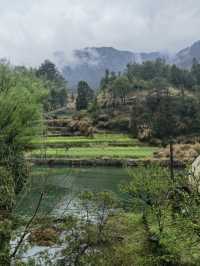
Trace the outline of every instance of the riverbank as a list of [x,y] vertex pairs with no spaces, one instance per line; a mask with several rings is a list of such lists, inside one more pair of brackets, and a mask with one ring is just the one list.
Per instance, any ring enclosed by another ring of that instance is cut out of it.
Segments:
[[[42,165],[49,166],[71,166],[69,167],[77,166],[75,167],[89,166],[93,167],[96,166],[106,166],[121,167],[130,166],[128,167],[146,166],[150,165],[155,164],[163,166],[169,166],[170,164],[170,160],[166,159],[153,159],[155,158],[147,159],[113,159],[109,158],[95,159],[80,159],[60,158],[30,158],[29,161],[35,165],[42,166]],[[175,160],[174,163],[174,167],[179,168],[183,168],[187,166],[188,162],[184,161]]]

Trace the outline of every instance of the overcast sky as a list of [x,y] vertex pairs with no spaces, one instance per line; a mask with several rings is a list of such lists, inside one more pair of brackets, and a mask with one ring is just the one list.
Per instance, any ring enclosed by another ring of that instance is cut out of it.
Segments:
[[32,65],[36,65],[46,58],[51,58],[55,51],[64,50],[66,57],[66,62],[71,60],[71,53],[73,49],[82,48],[88,46],[112,46],[120,49],[136,51],[152,51],[157,50],[174,52],[187,46],[195,41],[200,39],[200,0],[6,0],[8,1],[0,0],[0,57],[6,57],[10,59],[12,63]]

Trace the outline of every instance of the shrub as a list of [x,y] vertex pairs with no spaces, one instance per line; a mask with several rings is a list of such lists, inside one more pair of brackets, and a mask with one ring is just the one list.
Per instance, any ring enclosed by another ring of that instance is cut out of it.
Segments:
[[121,131],[128,131],[129,129],[129,118],[125,117],[121,118],[116,118],[110,121],[109,125],[110,129]]

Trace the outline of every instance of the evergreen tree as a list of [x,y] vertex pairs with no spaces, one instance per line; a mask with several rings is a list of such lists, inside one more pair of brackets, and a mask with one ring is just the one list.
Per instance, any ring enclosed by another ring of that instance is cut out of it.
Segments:
[[48,60],[45,60],[36,72],[36,75],[41,78],[43,78],[47,88],[49,90],[49,94],[46,101],[45,105],[45,109],[50,110],[55,109],[66,106],[67,104],[67,83],[66,81],[56,67],[55,64]]
[[25,161],[24,153],[26,146],[36,134],[40,132],[41,111],[42,109],[41,103],[43,95],[41,93],[46,90],[42,86],[42,82],[35,77],[24,72],[14,70],[8,65],[0,65],[0,133],[0,186],[0,265],[10,266],[10,245],[12,217],[12,211],[15,204],[16,196],[20,193],[29,174],[26,159]]
[[191,70],[191,72],[196,82],[196,85],[200,85],[200,65],[195,57],[193,60],[193,64]]
[[88,105],[92,100],[94,96],[94,94],[93,90],[89,87],[88,83],[84,81],[80,81],[78,84],[77,92],[76,109],[78,110],[87,109],[88,107]]
[[125,76],[120,76],[116,78],[113,83],[112,86],[111,91],[112,89],[113,99],[115,99],[119,97],[121,99],[121,103],[124,104],[126,103],[126,97],[128,94],[130,87],[130,83],[127,77]]

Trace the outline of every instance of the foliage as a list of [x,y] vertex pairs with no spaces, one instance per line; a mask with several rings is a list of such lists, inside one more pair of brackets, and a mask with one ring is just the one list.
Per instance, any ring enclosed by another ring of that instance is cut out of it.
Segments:
[[129,130],[129,125],[130,123],[129,118],[125,117],[120,117],[116,118],[113,118],[110,122],[108,126],[109,129],[112,130],[113,130],[117,132],[128,132]]
[[1,166],[0,171],[0,214],[1,218],[0,233],[0,265],[10,265],[10,249],[11,227],[8,226],[11,222],[11,215],[15,201],[16,194],[20,193],[26,178],[28,174],[26,161],[24,159],[24,152],[26,144],[40,131],[41,118],[41,105],[44,94],[43,91],[42,82],[36,78],[32,72],[25,69],[11,68],[9,64],[1,64],[0,67],[0,162]]
[[187,172],[180,172],[175,175],[175,179],[171,180],[166,169],[158,167],[152,167],[142,168],[135,171],[129,170],[129,172],[133,179],[129,185],[123,187],[123,189],[130,197],[134,211],[142,213],[143,217],[143,222],[146,232],[153,257],[158,261],[159,265],[199,265],[199,259],[198,251],[200,243],[198,232],[193,228],[199,228],[199,222],[197,222],[199,218],[198,202],[199,194],[199,182],[194,182],[200,178],[196,177],[189,179],[194,181],[192,190],[188,178]]
[[67,83],[56,67],[55,64],[48,60],[45,60],[38,69],[37,68],[36,74],[39,78],[43,79],[44,84],[48,91],[48,96],[45,101],[44,104],[46,110],[48,111],[56,109],[62,107],[66,106],[67,102]]
[[[169,141],[169,139],[174,137],[192,134],[197,136],[199,133],[199,114],[200,106],[199,102],[200,72],[200,64],[194,59],[192,68],[187,70],[178,67],[174,65],[167,65],[163,59],[158,59],[154,61],[147,61],[140,64],[134,63],[128,64],[124,72],[117,75],[106,70],[105,74],[101,81],[99,93],[92,105],[90,112],[96,126],[100,129],[109,130],[116,126],[117,122],[118,116],[122,115],[133,122],[128,125],[128,130],[138,137],[143,140],[151,140],[151,138],[158,138],[162,139],[164,143]],[[109,119],[105,121],[100,120],[103,114],[108,115]],[[127,128],[127,124],[123,124],[117,128]],[[113,112],[118,112],[119,115],[115,117]],[[130,115],[130,106],[133,110]],[[122,123],[119,120],[119,125]]]
[[41,115],[40,117],[41,109],[37,101],[34,97],[26,88],[18,87],[18,83],[16,87],[8,88],[10,90],[1,92],[0,97],[0,125],[1,133],[0,137],[1,137],[0,141],[2,146],[8,145],[10,143],[14,144],[16,148],[22,145],[24,146],[38,131],[37,125],[39,120],[41,120]]
[[115,82],[116,76],[114,72],[109,73],[111,72],[107,69],[105,72],[105,75],[102,79],[100,83],[100,89],[103,90],[107,90],[107,88],[111,85],[114,80]]
[[32,75],[25,74],[13,71],[6,65],[1,65],[0,69],[3,73],[0,80],[0,84],[5,84],[1,87],[0,100],[0,143],[1,147],[0,152],[0,160],[12,175],[15,183],[15,191],[19,192],[27,175],[27,169],[22,153],[27,143],[31,141],[33,137],[40,132],[40,126],[42,118],[41,115],[41,103],[43,96],[41,83],[36,78],[34,83]]
[[169,179],[168,174],[166,169],[161,168],[157,166],[152,166],[145,168],[139,168],[134,171],[129,171],[130,176],[131,174],[132,179],[131,183],[124,189],[132,198],[136,200],[136,206],[139,204],[143,210],[143,215],[146,215],[149,209],[155,215],[160,234],[162,233],[164,220],[163,219],[164,215],[164,211],[166,211],[169,201],[168,195],[172,188],[172,180]]
[[115,99],[119,97],[121,99],[121,103],[124,104],[126,104],[126,97],[128,94],[130,90],[129,86],[130,86],[128,78],[125,76],[120,76],[116,78],[112,84],[111,90],[112,94],[113,101],[115,102]]
[[84,265],[92,263],[98,265],[102,260],[101,258],[104,245],[106,246],[110,245],[114,240],[114,236],[109,229],[108,221],[110,216],[113,215],[115,204],[115,196],[108,192],[93,193],[93,192],[86,191],[80,194],[80,198],[82,205],[82,218],[80,224],[77,224],[77,229],[73,227],[73,233],[67,238],[70,244],[65,251],[66,262],[70,263],[72,265]]
[[200,78],[200,65],[195,59],[191,70],[187,70],[179,68],[173,64],[172,66],[165,63],[165,61],[161,59],[158,59],[154,61],[147,61],[140,64],[134,63],[128,64],[126,69],[123,74],[124,75],[117,76],[114,74],[107,71],[100,84],[100,89],[105,93],[107,92],[111,97],[111,105],[113,101],[116,103],[118,98],[121,99],[122,105],[126,99],[126,96],[132,93],[143,90],[147,91],[152,89],[161,90],[171,87],[177,88],[183,95],[185,90],[194,91],[195,87],[198,91],[198,89]]
[[15,190],[14,192],[15,185],[13,181],[13,178],[10,172],[9,172],[4,168],[1,167],[0,170],[0,207],[0,211],[3,210],[10,211],[12,208],[15,202]]
[[197,62],[194,62],[193,66],[191,71],[182,69],[174,65],[171,66],[166,64],[164,60],[160,59],[158,59],[154,61],[148,61],[144,62],[141,64],[129,64],[127,67],[126,73],[131,83],[134,79],[148,81],[152,82],[155,78],[156,79],[164,80],[171,85],[181,89],[187,88],[188,89],[192,89],[193,86],[198,84],[197,80],[195,76],[198,76],[199,71]]
[[163,140],[167,140],[183,135],[185,136],[190,134],[194,134],[198,135],[200,131],[199,124],[200,118],[199,114],[200,106],[199,100],[189,96],[188,97],[184,96],[180,97],[170,95],[167,91],[162,93],[156,94],[149,94],[146,98],[142,100],[138,100],[133,106],[132,112],[131,125],[134,135],[137,136],[140,130],[144,126],[150,130],[151,137],[159,138]]
[[61,81],[59,80],[63,78],[60,75],[60,74],[56,68],[55,64],[48,60],[45,60],[41,65],[37,71],[37,73],[36,71],[37,76],[41,77],[42,76],[46,78],[47,80],[54,81]]
[[11,228],[11,223],[9,218],[5,218],[1,216],[0,219],[0,265],[5,266],[10,266],[10,247],[9,243],[11,238],[10,236]]
[[76,104],[76,108],[78,111],[83,109],[87,109],[89,104],[92,100],[94,96],[94,92],[93,91],[85,81],[80,81],[78,84],[77,92],[78,96],[77,94]]

